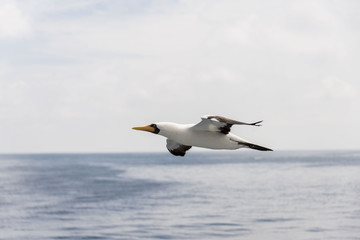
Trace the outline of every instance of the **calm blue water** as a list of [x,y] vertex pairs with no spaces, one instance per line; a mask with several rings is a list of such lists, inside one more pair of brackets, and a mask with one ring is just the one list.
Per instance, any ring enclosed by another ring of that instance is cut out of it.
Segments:
[[136,239],[310,239],[360,239],[360,152],[256,152],[240,151],[232,152],[211,151],[204,153],[188,153],[186,158],[174,157],[167,153],[155,154],[74,154],[0,155],[0,239]]

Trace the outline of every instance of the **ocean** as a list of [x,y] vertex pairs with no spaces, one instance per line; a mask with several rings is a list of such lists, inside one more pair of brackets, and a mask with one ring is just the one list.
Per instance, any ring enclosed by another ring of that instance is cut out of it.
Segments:
[[360,239],[360,151],[288,151],[262,152],[241,150],[235,151],[210,151],[204,152],[188,152],[186,157],[175,157],[166,152],[158,153],[86,154],[34,154],[0,155],[0,239],[8,240],[77,239],[248,239],[254,240],[268,239],[299,239],[303,240],[330,239]]

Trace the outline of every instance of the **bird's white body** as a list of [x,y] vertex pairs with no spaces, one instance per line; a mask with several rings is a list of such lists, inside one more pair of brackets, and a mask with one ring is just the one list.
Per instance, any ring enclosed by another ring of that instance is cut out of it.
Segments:
[[170,153],[177,156],[184,156],[186,151],[187,151],[193,146],[212,149],[236,149],[244,147],[250,148],[262,151],[272,151],[271,149],[254,144],[239,137],[229,132],[231,127],[233,124],[242,125],[247,125],[260,126],[261,121],[250,123],[246,123],[219,116],[206,116],[202,117],[201,123],[193,124],[181,124],[169,122],[162,122],[141,127],[135,127],[132,129],[151,132],[163,136],[167,138],[167,144],[166,146]]
[[156,125],[162,130],[158,134],[165,137],[183,145],[195,146],[197,147],[213,149],[237,149],[245,146],[239,144],[239,142],[248,142],[243,139],[231,133],[226,134],[226,135],[219,132],[211,131],[204,131],[196,130],[193,128],[195,124],[180,124],[169,122],[161,122]]

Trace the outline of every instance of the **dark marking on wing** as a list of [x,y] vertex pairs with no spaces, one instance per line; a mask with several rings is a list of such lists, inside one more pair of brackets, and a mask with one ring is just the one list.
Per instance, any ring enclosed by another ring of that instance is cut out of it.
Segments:
[[170,139],[167,139],[167,144],[166,146],[169,152],[176,156],[184,156],[187,150],[189,150],[192,146],[183,145],[176,142]]
[[227,124],[224,126],[219,128],[220,132],[226,135],[227,134],[230,132],[232,125],[236,124],[239,125],[245,125],[262,126],[259,124],[263,121],[258,121],[253,123],[249,123],[241,122],[224,117],[220,116],[208,116],[208,119],[215,119],[219,122]]
[[184,156],[187,150],[188,150],[193,146],[180,145],[178,148],[174,149],[169,149],[168,147],[169,152],[176,156]]
[[259,121],[252,123],[247,123],[234,120],[224,117],[220,116],[208,116],[208,119],[213,119],[213,118],[219,121],[220,122],[225,123],[231,125],[231,126],[235,124],[242,125],[246,125],[261,126],[260,123],[264,121]]
[[224,126],[219,128],[220,132],[226,135],[227,134],[230,132],[232,124],[227,124]]

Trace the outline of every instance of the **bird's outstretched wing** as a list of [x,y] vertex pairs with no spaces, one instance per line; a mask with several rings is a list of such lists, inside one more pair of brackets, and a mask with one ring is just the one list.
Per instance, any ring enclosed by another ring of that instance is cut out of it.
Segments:
[[189,150],[192,146],[183,145],[178,143],[177,142],[170,139],[167,139],[167,144],[166,146],[170,153],[171,153],[176,156],[184,156],[187,150]]
[[259,124],[263,121],[253,122],[255,123],[249,123],[241,122],[224,117],[220,116],[205,116],[201,117],[202,121],[192,127],[192,129],[202,131],[209,131],[220,132],[224,134],[228,134],[230,132],[232,125],[243,125],[262,126]]

